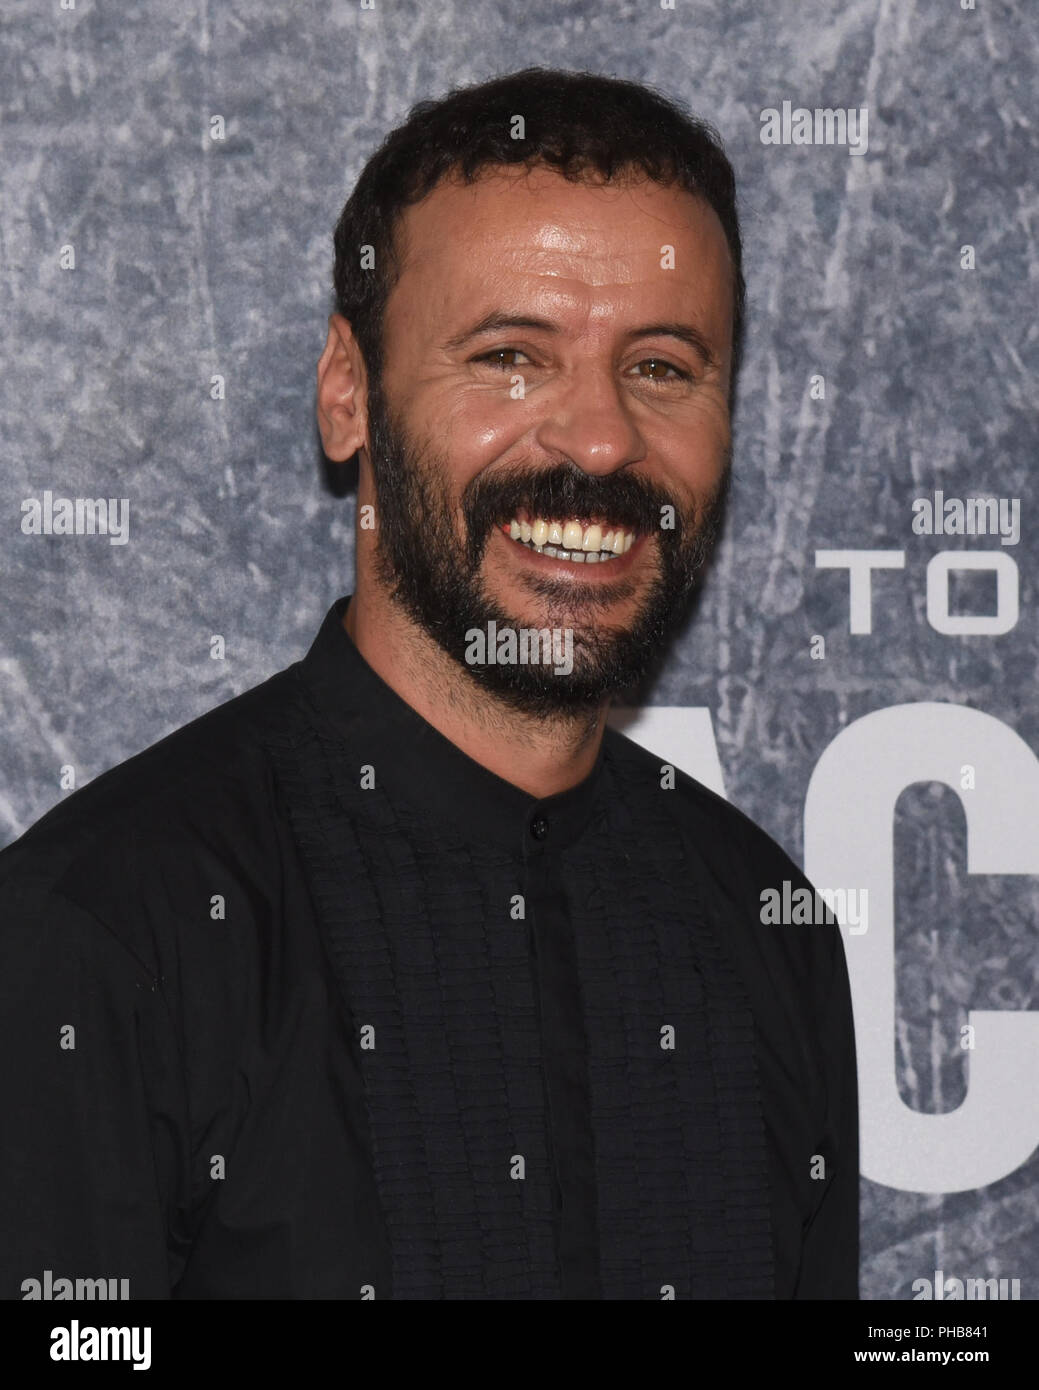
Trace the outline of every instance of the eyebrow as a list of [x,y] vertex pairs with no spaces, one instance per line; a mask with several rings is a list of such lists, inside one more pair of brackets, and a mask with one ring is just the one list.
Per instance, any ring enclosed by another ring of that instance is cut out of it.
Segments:
[[[505,330],[526,328],[556,333],[560,331],[558,325],[550,320],[535,316],[492,311],[446,341],[444,345],[449,350],[460,348],[473,339],[482,335]],[[692,325],[675,321],[663,321],[644,325],[629,331],[625,336],[630,342],[645,337],[667,336],[677,339],[696,351],[706,366],[717,368],[719,364],[717,357],[706,337]]]

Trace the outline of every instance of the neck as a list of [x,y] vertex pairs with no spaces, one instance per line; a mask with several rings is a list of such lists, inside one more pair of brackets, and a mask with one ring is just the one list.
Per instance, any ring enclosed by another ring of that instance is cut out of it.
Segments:
[[583,780],[593,769],[604,731],[609,702],[594,710],[551,718],[527,715],[508,706],[480,687],[374,585],[365,585],[359,572],[357,588],[343,616],[343,626],[367,664],[429,724],[486,769],[537,798],[544,798],[566,790]]

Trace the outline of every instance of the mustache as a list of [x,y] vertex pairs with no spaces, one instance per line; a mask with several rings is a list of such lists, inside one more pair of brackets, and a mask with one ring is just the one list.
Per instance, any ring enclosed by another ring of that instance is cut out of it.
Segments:
[[478,563],[491,530],[512,520],[521,508],[532,518],[560,519],[568,517],[601,516],[627,529],[643,532],[659,530],[663,506],[674,508],[674,529],[664,533],[674,545],[681,541],[683,506],[664,489],[637,475],[617,472],[602,476],[588,475],[575,464],[562,464],[534,471],[520,465],[504,469],[491,476],[478,473],[463,490],[461,504],[465,519],[471,563]]

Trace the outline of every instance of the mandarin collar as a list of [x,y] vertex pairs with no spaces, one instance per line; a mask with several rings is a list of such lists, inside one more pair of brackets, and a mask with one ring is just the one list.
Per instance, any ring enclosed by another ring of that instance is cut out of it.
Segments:
[[606,738],[602,738],[594,767],[578,785],[546,798],[537,798],[483,767],[430,724],[384,681],[365,660],[341,622],[351,594],[335,601],[298,669],[324,722],[355,745],[364,762],[374,765],[376,780],[393,800],[405,800],[416,812],[440,826],[454,826],[470,842],[493,841],[510,852],[536,856],[572,844],[590,824],[604,788]]

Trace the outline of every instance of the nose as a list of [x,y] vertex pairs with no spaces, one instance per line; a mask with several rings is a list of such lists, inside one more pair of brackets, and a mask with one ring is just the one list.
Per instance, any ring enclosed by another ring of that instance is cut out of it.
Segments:
[[552,398],[550,408],[536,430],[537,443],[547,452],[564,454],[587,474],[605,475],[646,458],[646,446],[612,367],[586,363],[575,370]]

